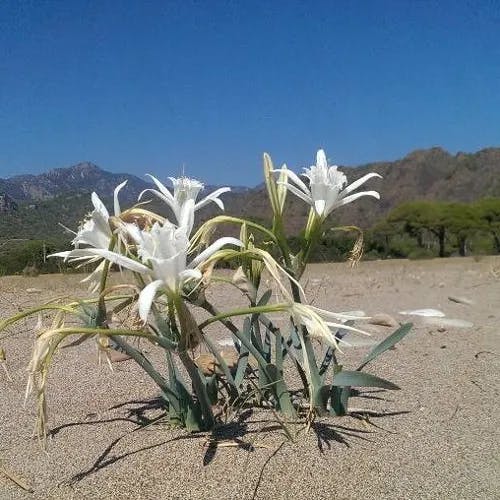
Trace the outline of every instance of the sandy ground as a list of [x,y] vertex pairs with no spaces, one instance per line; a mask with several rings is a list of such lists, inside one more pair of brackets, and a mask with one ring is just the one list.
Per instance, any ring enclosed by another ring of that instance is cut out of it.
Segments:
[[[96,362],[95,346],[89,341],[78,348],[64,350],[55,360],[49,384],[49,424],[53,434],[46,454],[32,437],[36,411],[32,402],[23,408],[26,368],[33,342],[32,321],[17,329],[17,335],[1,342],[7,353],[10,382],[0,368],[0,458],[5,468],[28,482],[34,492],[28,494],[0,473],[0,499],[36,498],[93,499],[121,498],[288,499],[451,498],[455,499],[500,498],[500,416],[499,393],[500,339],[500,258],[446,260],[365,262],[353,270],[342,264],[312,265],[306,281],[308,294],[315,304],[339,311],[361,309],[370,314],[387,312],[403,323],[407,318],[398,314],[402,310],[431,307],[444,311],[448,318],[468,320],[475,325],[471,328],[437,327],[416,318],[414,331],[395,349],[387,352],[367,370],[401,385],[402,391],[372,394],[384,399],[353,398],[352,407],[372,409],[371,424],[351,416],[319,419],[307,433],[302,432],[294,443],[285,439],[271,412],[262,411],[240,415],[216,432],[215,438],[238,437],[243,446],[207,445],[207,434],[191,435],[163,424],[140,427],[141,418],[158,415],[155,385],[130,361],[114,363],[114,372]],[[57,295],[84,293],[76,275],[33,278],[0,278],[2,316]],[[214,297],[228,306],[240,298],[218,287]],[[352,367],[367,348],[345,351],[345,366]],[[375,339],[382,339],[391,330],[370,326]],[[475,303],[471,305],[449,301],[450,295],[468,298]]]

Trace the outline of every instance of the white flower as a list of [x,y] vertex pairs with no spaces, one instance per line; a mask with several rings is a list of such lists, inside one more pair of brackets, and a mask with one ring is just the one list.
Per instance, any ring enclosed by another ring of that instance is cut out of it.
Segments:
[[324,310],[307,304],[293,303],[289,309],[296,325],[302,324],[306,327],[309,335],[332,347],[337,347],[338,342],[343,342],[350,346],[350,344],[342,339],[344,335],[335,335],[332,330],[338,330],[354,332],[369,336],[369,333],[354,327],[346,324],[349,321],[368,319],[362,312],[356,312],[336,313]]
[[[73,246],[78,249],[82,245],[87,245],[94,248],[99,248],[108,249],[110,245],[113,234],[110,223],[110,217],[109,212],[96,193],[92,192],[91,198],[94,209],[85,221],[81,225],[72,241]],[[118,196],[121,189],[126,185],[127,180],[115,187],[114,194],[114,216],[118,217],[121,212]],[[71,251],[53,254],[50,256],[71,257]]]
[[[61,257],[72,262],[79,262],[86,264],[99,261],[102,258],[91,253],[85,253],[85,248],[81,249],[81,245],[99,249],[109,249],[113,235],[113,230],[110,223],[110,215],[106,207],[102,202],[97,194],[93,191],[91,198],[94,209],[87,218],[81,225],[72,241],[75,250],[60,252],[52,254],[49,257]],[[117,219],[121,213],[121,209],[118,197],[120,191],[128,183],[125,180],[114,189],[114,215]],[[82,281],[89,281],[92,287],[98,281],[104,267],[102,262],[97,267],[94,272]]]
[[211,202],[215,203],[224,211],[224,204],[218,197],[224,193],[230,191],[230,187],[223,187],[216,190],[198,202],[196,201],[200,192],[204,187],[202,183],[196,180],[185,177],[175,178],[169,177],[173,185],[174,189],[173,195],[156,177],[148,174],[159,189],[145,189],[139,196],[139,200],[144,193],[149,191],[153,193],[165,202],[172,210],[177,222],[180,227],[185,227],[188,235],[191,233],[194,223],[194,212]]
[[281,172],[286,171],[288,179],[294,183],[286,182],[287,189],[306,202],[313,208],[318,216],[324,219],[335,209],[351,202],[363,196],[370,196],[380,199],[379,193],[375,191],[365,191],[349,195],[353,191],[359,187],[372,177],[382,177],[376,173],[369,173],[351,184],[347,186],[347,179],[344,173],[340,172],[335,164],[329,167],[324,150],[320,149],[317,153],[316,165],[306,168],[303,175],[309,179],[309,187],[292,171],[285,168],[274,170],[276,172]]
[[184,228],[179,228],[167,221],[162,225],[155,223],[150,231],[141,231],[136,225],[130,228],[129,233],[137,246],[137,253],[142,262],[152,267],[150,273],[154,281],[143,290],[145,295],[149,287],[154,293],[157,288],[163,285],[169,292],[178,293],[184,283],[190,279],[201,279],[201,274],[199,270],[187,267],[187,255],[190,243]]
[[217,240],[187,264],[187,257],[190,244],[185,227],[178,227],[167,221],[162,225],[155,223],[149,231],[142,230],[132,224],[127,224],[127,233],[136,245],[139,261],[121,254],[104,249],[85,249],[72,251],[78,255],[78,251],[85,255],[95,255],[135,272],[152,277],[152,281],[140,292],[139,301],[139,314],[142,320],[146,322],[154,298],[158,290],[162,287],[168,294],[180,295],[185,283],[191,280],[201,280],[202,274],[197,267],[225,245],[231,244],[242,247],[241,241],[231,237],[224,237]]

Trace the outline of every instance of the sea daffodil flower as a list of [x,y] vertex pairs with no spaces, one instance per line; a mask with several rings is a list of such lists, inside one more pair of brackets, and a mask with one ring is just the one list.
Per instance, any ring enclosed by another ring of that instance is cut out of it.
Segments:
[[176,219],[177,223],[180,227],[185,227],[188,235],[191,233],[194,223],[194,212],[212,202],[216,203],[224,211],[224,204],[219,198],[220,195],[231,190],[229,187],[223,187],[216,190],[199,201],[197,199],[200,192],[205,186],[197,180],[186,177],[181,177],[177,178],[169,177],[173,185],[174,190],[172,194],[166,186],[153,176],[148,174],[158,188],[158,190],[149,188],[140,193],[139,200],[147,192],[151,192],[165,202],[171,209]]
[[[366,191],[350,194],[369,179],[375,177],[382,177],[378,174],[373,172],[365,175],[351,184],[347,186],[347,179],[344,173],[340,172],[335,164],[329,167],[324,150],[320,149],[317,153],[316,165],[306,168],[303,175],[309,179],[309,187],[304,183],[297,174],[290,170],[286,169],[288,177],[286,184],[287,189],[310,205],[321,219],[325,219],[334,209],[347,204],[363,196],[370,196],[380,199],[379,193],[375,191]],[[275,172],[283,172],[285,169],[276,169]]]
[[[94,209],[90,214],[83,222],[76,233],[72,243],[75,248],[74,250],[55,253],[50,255],[50,257],[61,257],[72,262],[81,262],[84,264],[100,261],[101,257],[91,254],[82,253],[81,245],[99,249],[109,250],[115,229],[112,228],[111,217],[108,210],[97,194],[93,191],[91,198]],[[121,215],[121,209],[118,197],[120,191],[128,183],[125,180],[114,189],[114,217],[117,218]],[[99,277],[103,270],[103,262],[94,270],[94,272],[82,281],[89,281],[94,284],[98,281]]]
[[338,342],[343,342],[348,345],[350,344],[342,340],[342,336],[335,335],[332,330],[340,329],[354,332],[369,336],[369,333],[349,325],[345,322],[352,321],[369,319],[361,312],[356,312],[336,313],[318,308],[310,305],[298,303],[293,303],[289,309],[296,325],[302,324],[306,327],[309,335],[332,347],[338,347]]
[[[93,191],[91,198],[94,209],[89,216],[83,223],[77,232],[72,242],[76,249],[83,245],[88,245],[95,248],[109,248],[113,235],[113,231],[110,224],[110,215],[106,207],[102,202],[97,194]],[[120,191],[126,185],[127,181],[124,181],[114,189],[114,216],[119,217],[121,213],[121,209],[118,197]]]
[[190,243],[185,227],[179,227],[167,221],[162,225],[155,223],[149,231],[142,230],[134,224],[126,224],[127,235],[135,244],[140,261],[119,253],[103,249],[90,248],[72,251],[76,258],[79,255],[92,255],[104,258],[122,267],[144,275],[150,276],[153,281],[143,288],[139,296],[139,314],[142,320],[146,322],[154,298],[158,290],[162,288],[169,295],[181,295],[184,284],[191,280],[202,280],[202,273],[197,267],[219,250],[226,245],[231,244],[242,247],[241,241],[232,237],[222,237],[217,240],[188,263],[187,258]]
[[154,297],[158,289],[164,287],[169,294],[180,294],[183,286],[188,280],[202,280],[202,274],[197,267],[223,247],[229,244],[242,246],[241,240],[231,237],[222,237],[217,240],[188,263],[187,256],[190,245],[188,234],[184,226],[178,227],[167,221],[162,225],[155,223],[150,231],[142,231],[137,228],[130,228],[129,233],[132,239],[136,242],[138,255],[143,262],[151,266],[150,273],[153,279],[140,293],[139,302],[139,314],[142,320],[146,321]]

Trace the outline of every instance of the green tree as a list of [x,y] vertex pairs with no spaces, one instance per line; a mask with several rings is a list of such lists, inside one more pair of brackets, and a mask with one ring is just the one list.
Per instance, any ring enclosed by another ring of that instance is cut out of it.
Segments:
[[474,203],[473,208],[481,224],[481,228],[492,235],[495,245],[496,250],[500,255],[500,198],[484,198]]
[[445,245],[447,229],[449,222],[446,203],[434,202],[422,200],[405,203],[395,208],[389,215],[387,219],[389,223],[397,227],[401,228],[412,237],[416,238],[417,242],[420,247],[424,246],[423,239],[426,231],[437,238],[440,258],[445,256]]
[[480,221],[476,211],[472,205],[461,203],[449,203],[443,204],[442,211],[443,211],[442,218],[443,221],[446,225],[448,231],[456,237],[458,247],[459,255],[464,257],[466,254],[467,241],[480,227]]

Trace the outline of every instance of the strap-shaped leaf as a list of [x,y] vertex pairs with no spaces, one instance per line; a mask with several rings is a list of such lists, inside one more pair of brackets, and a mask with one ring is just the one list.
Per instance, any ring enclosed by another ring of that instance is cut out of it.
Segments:
[[279,369],[273,364],[267,364],[267,373],[270,378],[270,381],[272,385],[272,389],[278,401],[279,409],[288,417],[293,418],[297,415],[291,401],[290,394],[286,385],[283,379],[283,376]]
[[348,402],[351,395],[352,390],[350,386],[344,387],[338,387],[332,386],[330,393],[331,399],[331,403],[330,414],[337,416],[345,416],[348,412]]
[[358,372],[363,369],[368,363],[372,361],[376,358],[381,354],[391,348],[397,343],[405,337],[410,331],[413,325],[412,323],[406,323],[399,328],[385,339],[374,347],[367,355],[364,359],[362,363],[357,369]]
[[322,363],[321,364],[319,370],[319,375],[324,379],[326,375],[328,369],[335,355],[334,352],[334,348],[330,346],[329,345],[325,352]]
[[269,301],[272,295],[272,290],[270,289],[263,293],[257,304],[258,306],[262,306],[266,305]]
[[[239,388],[244,378],[248,364],[249,352],[248,348],[241,344],[239,352],[239,356],[237,368],[236,373],[234,379],[236,387]],[[251,322],[249,318],[245,318],[243,326],[242,334],[249,338],[250,338],[250,334]]]
[[376,376],[358,371],[345,371],[343,370],[336,374],[335,373],[332,385],[336,387],[344,387],[348,386],[363,387],[375,387],[393,390],[400,390],[398,386],[391,382]]
[[210,351],[215,357],[219,366],[223,373],[229,385],[229,389],[230,395],[232,399],[236,399],[239,394],[238,387],[229,368],[222,355],[218,350],[216,345],[210,340],[208,336],[204,336],[203,339]]

